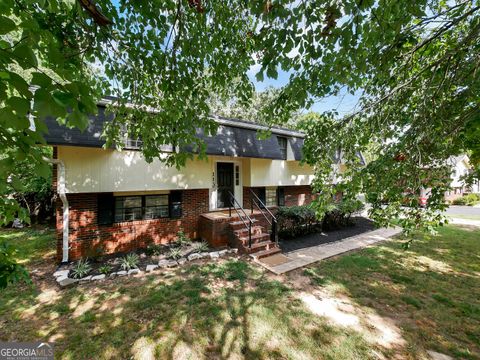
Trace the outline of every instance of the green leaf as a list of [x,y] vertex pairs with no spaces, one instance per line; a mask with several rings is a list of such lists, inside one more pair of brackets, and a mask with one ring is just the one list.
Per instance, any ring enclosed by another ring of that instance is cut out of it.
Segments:
[[14,97],[10,97],[7,101],[7,104],[15,111],[17,115],[22,116],[26,116],[30,110],[30,101],[26,100],[26,99],[15,96],[12,96]]
[[16,25],[14,21],[4,16],[0,15],[0,35],[3,35],[8,33],[12,31],[16,28]]
[[64,107],[66,107],[70,105],[72,105],[72,101],[74,100],[74,96],[71,93],[67,92],[55,91],[52,95],[54,99],[57,103],[58,104]]
[[51,78],[45,74],[40,72],[33,72],[32,75],[32,82],[31,80],[32,85],[37,85],[44,88],[49,88],[47,87],[51,86],[52,82]]
[[23,67],[21,68],[27,69],[38,66],[37,58],[31,47],[25,43],[21,43],[14,49],[13,54],[15,56],[15,60]]

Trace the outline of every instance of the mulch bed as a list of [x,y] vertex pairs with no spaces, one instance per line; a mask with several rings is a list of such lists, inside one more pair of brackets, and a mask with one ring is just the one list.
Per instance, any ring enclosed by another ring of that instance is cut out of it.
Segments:
[[286,240],[280,238],[279,244],[284,253],[294,251],[299,249],[306,248],[338,241],[350,237],[374,230],[375,228],[372,221],[363,217],[354,217],[352,220],[353,224],[350,226],[335,230],[319,232]]

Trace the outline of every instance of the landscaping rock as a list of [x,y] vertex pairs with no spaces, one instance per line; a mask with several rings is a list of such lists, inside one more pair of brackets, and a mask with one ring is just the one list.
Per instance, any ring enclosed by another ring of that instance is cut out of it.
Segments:
[[130,275],[139,274],[140,272],[140,270],[138,269],[131,269],[128,271],[128,275]]
[[67,270],[58,270],[55,272],[54,272],[53,276],[57,278],[60,277],[68,277],[69,272],[68,268]]
[[158,266],[161,268],[169,268],[177,266],[179,264],[174,260],[168,260],[164,259],[159,261]]
[[12,224],[12,228],[15,228],[20,229],[24,227],[24,225],[22,221],[18,218],[15,218]]
[[62,287],[66,287],[74,284],[78,282],[80,280],[66,277],[60,277],[58,278],[57,279],[57,283]]
[[238,248],[233,248],[229,250],[231,251],[229,252],[237,254],[238,252]]
[[112,278],[116,276],[117,275],[116,272],[114,272],[110,274],[109,277]]
[[202,258],[201,257],[199,253],[192,253],[194,254],[190,254],[188,257],[188,261],[192,261],[198,259]]
[[91,280],[94,281],[98,280],[102,280],[105,279],[106,275],[104,274],[99,274],[101,275],[92,276]]
[[91,275],[80,279],[79,282],[82,283],[88,282],[92,280],[92,276]]
[[230,252],[229,249],[225,249],[218,252],[218,253],[220,257],[221,257],[229,253]]
[[187,259],[185,258],[181,258],[177,260],[177,263],[180,265],[182,265],[186,263],[187,261]]
[[147,265],[146,268],[146,272],[151,272],[158,268],[160,266],[153,264],[151,265]]
[[211,259],[218,259],[219,257],[219,252],[210,252],[209,255]]
[[125,276],[127,275],[127,271],[123,270],[121,271],[116,272],[116,275],[119,276]]
[[199,258],[204,258],[209,256],[209,253],[207,252],[203,252],[198,254],[199,256]]

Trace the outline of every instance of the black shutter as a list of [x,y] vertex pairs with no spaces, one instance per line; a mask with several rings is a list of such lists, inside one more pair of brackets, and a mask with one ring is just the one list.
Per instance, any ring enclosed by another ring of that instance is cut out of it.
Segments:
[[98,195],[97,202],[98,209],[97,222],[99,225],[111,225],[114,221],[114,197],[112,193],[103,193]]
[[277,190],[277,198],[278,206],[285,206],[285,189],[282,187],[278,187]]
[[171,191],[169,195],[169,203],[170,217],[173,218],[178,218],[182,217],[182,196],[183,192],[181,191]]

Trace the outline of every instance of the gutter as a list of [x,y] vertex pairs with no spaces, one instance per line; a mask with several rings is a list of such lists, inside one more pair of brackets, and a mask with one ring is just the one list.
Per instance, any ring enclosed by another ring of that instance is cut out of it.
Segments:
[[66,194],[65,177],[65,166],[62,160],[56,159],[52,159],[44,157],[43,159],[49,163],[54,164],[58,166],[57,171],[57,191],[62,202],[63,207],[62,236],[62,263],[67,263],[69,255],[69,206]]

